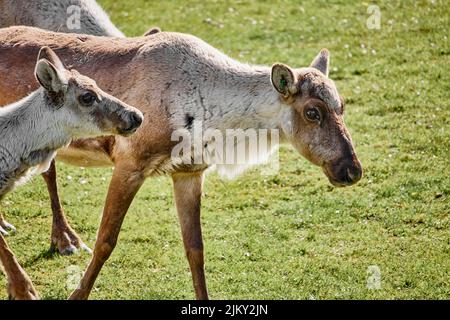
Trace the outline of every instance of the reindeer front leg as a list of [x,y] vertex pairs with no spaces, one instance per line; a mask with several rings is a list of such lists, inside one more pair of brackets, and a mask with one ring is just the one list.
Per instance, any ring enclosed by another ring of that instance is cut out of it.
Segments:
[[42,174],[47,186],[50,198],[53,217],[51,240],[51,250],[58,250],[61,255],[69,255],[77,252],[78,249],[81,248],[91,253],[91,251],[82,241],[75,231],[71,227],[68,222],[61,205],[58,193],[56,177],[56,169],[55,162],[53,159],[48,170],[48,171]]
[[116,245],[121,226],[128,209],[132,202],[135,196],[145,179],[144,175],[138,169],[127,167],[119,162],[114,169],[108,192],[101,223],[98,234],[92,258],[86,271],[77,289],[71,295],[69,299],[73,300],[82,299],[87,299],[93,287],[95,281],[102,267],[111,254]]
[[13,253],[8,246],[4,238],[0,233],[0,257],[8,283],[7,289],[9,298],[16,300],[33,300],[40,299],[30,279],[26,273],[19,264],[16,259]]
[[203,174],[203,173],[180,173],[172,175],[174,186],[174,195],[180,222],[183,240],[187,258],[190,266],[196,298],[199,300],[204,300],[208,299],[204,268],[204,256],[200,217]]

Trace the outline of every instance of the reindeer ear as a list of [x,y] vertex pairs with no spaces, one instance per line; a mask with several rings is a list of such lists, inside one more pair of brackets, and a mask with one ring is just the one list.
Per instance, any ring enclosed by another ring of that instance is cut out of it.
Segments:
[[158,27],[153,27],[149,29],[144,35],[145,36],[147,36],[155,34],[161,32],[161,29]]
[[295,82],[296,82],[294,74],[291,68],[283,64],[275,64],[272,68],[271,77],[271,81],[276,90],[280,93],[286,97],[296,92],[295,87]]
[[62,92],[66,92],[67,88],[68,81],[63,72],[59,70],[49,61],[45,59],[42,59],[37,62],[36,66],[35,73],[36,78],[39,82],[47,91],[57,93]]
[[62,70],[60,71],[65,70],[65,68],[62,62],[53,50],[46,46],[43,46],[39,52],[37,61],[38,60],[45,59],[55,66],[57,69]]
[[318,55],[315,58],[311,64],[310,67],[314,68],[320,71],[326,76],[328,77],[329,69],[329,51],[326,49],[322,49]]

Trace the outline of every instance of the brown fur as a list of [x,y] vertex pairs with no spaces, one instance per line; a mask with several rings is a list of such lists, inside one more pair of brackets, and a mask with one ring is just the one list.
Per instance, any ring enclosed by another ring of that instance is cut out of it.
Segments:
[[0,233],[0,259],[2,262],[5,273],[8,277],[8,291],[10,299],[23,300],[35,300],[40,298],[27,274],[21,267],[17,261],[13,253],[10,249],[2,235]]
[[[147,48],[163,47],[167,40],[176,43],[177,37],[168,33],[157,33],[149,37],[126,39],[59,34],[29,28],[18,27],[0,30],[0,74],[7,74],[10,69],[18,70],[12,80],[0,77],[0,105],[15,100],[31,91],[36,85],[29,75],[32,66],[26,58],[44,44],[53,48],[66,64],[70,64],[81,72],[97,80],[99,86],[126,102],[140,107],[146,118],[140,129],[132,138],[113,137],[74,141],[69,149],[58,152],[58,158],[76,165],[91,166],[115,164],[114,170],[92,259],[78,289],[72,294],[71,299],[87,298],[102,267],[116,245],[118,234],[125,215],[133,199],[146,177],[163,173],[173,174],[175,199],[178,210],[186,253],[190,266],[197,298],[207,298],[200,220],[200,204],[201,184],[204,167],[186,166],[176,168],[170,164],[170,152],[174,144],[170,138],[173,128],[168,107],[163,100],[163,95],[172,84],[170,70],[163,70],[156,57],[145,54]],[[321,96],[322,92],[304,92],[308,89],[322,86],[323,75],[310,71],[310,77],[298,82],[298,86],[285,95],[286,103],[290,104],[295,115],[293,143],[300,152],[311,161],[322,166],[332,182],[340,185],[342,177],[335,177],[335,172],[347,171],[347,167],[337,168],[343,157],[349,157],[354,171],[354,179],[343,184],[350,184],[359,180],[361,171],[342,118],[342,107],[338,101]],[[318,109],[326,116],[321,124],[310,123],[304,116],[305,109],[316,100]],[[329,154],[326,149],[338,150],[338,154]],[[55,193],[55,188],[50,185],[48,191]],[[317,137],[323,137],[323,143],[317,141]],[[53,193],[52,202],[58,200]],[[151,84],[145,81],[152,78]],[[296,75],[300,80],[302,75]],[[301,140],[309,141],[303,144]]]
[[[121,144],[133,147],[133,154],[124,151],[111,141],[115,137],[88,140],[76,146],[88,151],[101,152],[107,151],[111,161],[118,157],[134,158],[139,159],[139,167],[146,167],[154,161],[159,162],[159,154],[170,154],[171,143],[167,143],[170,139],[171,130],[166,111],[159,109],[160,101],[149,101],[144,94],[135,95],[139,90],[146,91],[145,83],[140,83],[135,80],[143,77],[147,70],[141,68],[147,64],[140,62],[136,52],[149,42],[148,37],[134,39],[110,38],[106,39],[90,36],[77,36],[47,32],[43,33],[39,29],[18,27],[4,29],[0,34],[2,45],[0,49],[1,60],[0,65],[0,73],[4,74],[14,67],[20,66],[20,72],[15,73],[10,77],[1,79],[0,94],[0,106],[19,99],[38,87],[32,76],[33,64],[27,56],[36,54],[44,43],[53,48],[65,63],[92,78],[96,79],[98,85],[108,92],[112,92],[124,101],[134,101],[145,115],[150,113],[152,117],[145,117],[143,125],[147,130],[137,132],[133,140],[116,138]],[[59,152],[58,157],[69,162],[78,160],[71,158],[66,159],[63,152]],[[130,90],[136,84],[144,86],[141,88]],[[151,155],[147,150],[152,150]]]

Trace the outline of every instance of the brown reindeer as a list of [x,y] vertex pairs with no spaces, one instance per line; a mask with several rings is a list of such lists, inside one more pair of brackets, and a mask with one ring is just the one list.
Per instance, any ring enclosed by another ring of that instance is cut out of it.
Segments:
[[[332,184],[340,187],[355,184],[362,177],[362,170],[343,120],[344,105],[332,80],[328,78],[329,52],[323,49],[309,67],[294,69],[282,64],[276,64],[272,67],[257,67],[239,63],[194,36],[176,33],[159,32],[151,36],[128,39],[62,34],[24,27],[14,27],[0,30],[0,105],[25,95],[36,86],[29,75],[32,65],[26,58],[44,44],[53,47],[64,61],[92,77],[108,91],[133,105],[138,105],[146,117],[140,130],[131,138],[109,137],[74,141],[69,147],[58,152],[58,159],[73,164],[87,166],[115,166],[92,258],[77,290],[71,296],[72,300],[87,298],[102,267],[114,249],[123,220],[134,197],[146,178],[162,174],[171,174],[174,185],[174,196],[179,217],[185,250],[192,274],[197,299],[207,299],[200,215],[202,184],[207,163],[189,163],[173,156],[172,152],[178,141],[172,135],[181,130],[192,132],[195,122],[200,121],[203,127],[225,133],[227,129],[278,129],[281,143],[290,143],[306,158],[322,168]],[[237,165],[218,165],[220,171],[240,171]],[[14,78],[3,76],[13,70]]]

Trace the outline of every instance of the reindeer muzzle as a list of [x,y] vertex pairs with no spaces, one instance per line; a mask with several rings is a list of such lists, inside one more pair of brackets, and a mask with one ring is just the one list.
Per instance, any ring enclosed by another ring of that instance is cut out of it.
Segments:
[[119,134],[127,136],[132,134],[136,132],[137,130],[141,125],[143,121],[143,116],[141,112],[130,112],[128,115],[126,122],[127,122],[127,126],[118,130]]

